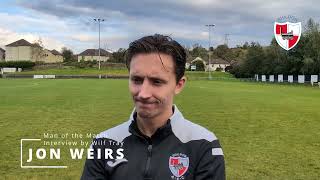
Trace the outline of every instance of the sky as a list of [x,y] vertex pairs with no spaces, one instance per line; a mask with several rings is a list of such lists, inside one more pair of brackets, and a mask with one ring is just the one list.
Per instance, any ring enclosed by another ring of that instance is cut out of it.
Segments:
[[313,18],[316,22],[320,22],[320,0],[270,0],[266,1],[248,0],[239,1],[235,0],[163,0],[159,1],[147,0],[32,0],[0,0],[0,47],[4,48],[8,44],[23,38],[30,42],[35,42],[40,38],[45,48],[60,50],[63,46],[71,49],[75,54],[80,53],[86,49],[99,47],[98,39],[98,23],[92,19],[99,18],[106,20],[100,23],[101,39],[100,47],[114,52],[120,48],[127,48],[130,42],[147,35],[160,34],[169,35],[183,45],[191,48],[195,43],[207,48],[209,44],[209,31],[205,24],[212,24],[216,25],[211,29],[211,45],[215,47],[225,43],[225,34],[228,34],[228,46],[232,47],[253,41],[258,42],[262,45],[269,45],[274,35],[274,23],[278,17],[290,15],[294,16],[304,25],[309,18]]

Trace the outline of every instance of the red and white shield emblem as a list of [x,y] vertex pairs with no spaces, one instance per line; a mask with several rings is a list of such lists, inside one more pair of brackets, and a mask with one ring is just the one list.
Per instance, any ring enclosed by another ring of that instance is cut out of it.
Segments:
[[187,171],[189,166],[189,157],[186,156],[186,155],[179,153],[175,154],[173,154],[169,159],[169,168],[172,173],[175,177],[180,177],[184,175]]
[[292,49],[299,41],[301,36],[301,22],[295,23],[287,22],[283,23],[275,22],[274,25],[274,30],[275,38],[277,42],[283,49],[288,50]]

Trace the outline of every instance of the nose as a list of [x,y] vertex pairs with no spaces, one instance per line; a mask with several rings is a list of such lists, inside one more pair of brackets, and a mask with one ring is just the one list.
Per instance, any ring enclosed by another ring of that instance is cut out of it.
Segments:
[[138,92],[138,97],[142,99],[147,99],[151,97],[152,95],[151,91],[151,87],[150,83],[146,80],[144,80],[140,87],[139,94]]

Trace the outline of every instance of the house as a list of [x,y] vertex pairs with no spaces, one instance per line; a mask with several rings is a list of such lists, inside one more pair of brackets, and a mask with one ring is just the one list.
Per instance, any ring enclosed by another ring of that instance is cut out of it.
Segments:
[[52,63],[63,62],[63,59],[62,54],[55,50],[52,50],[44,49],[40,46],[36,44],[33,44],[23,39],[21,39],[17,41],[12,43],[5,46],[6,48],[6,54],[5,61],[33,61],[31,62],[41,61],[47,63]]
[[[95,61],[93,60],[99,61],[99,49],[88,49],[82,52],[78,55],[78,62],[83,61]],[[111,54],[111,53],[103,49],[100,49],[100,61],[106,62],[104,61],[106,61],[110,58]]]
[[206,71],[210,70],[211,71],[217,71],[215,70],[220,69],[220,71],[225,72],[225,68],[231,65],[230,64],[230,63],[222,59],[211,59],[210,62],[210,66],[209,63],[204,60],[200,57],[198,57],[194,59],[190,62],[189,67],[192,63],[193,64],[198,61],[204,64],[202,65],[204,66]]
[[0,49],[0,62],[5,60],[5,50],[1,48]]
[[35,44],[33,44],[23,39],[21,39],[5,46],[6,52],[5,61],[30,61],[34,62],[39,60],[39,52],[41,51],[41,47]]
[[215,71],[220,69],[220,71],[225,72],[226,67],[230,66],[230,63],[225,60],[218,58],[220,59],[213,59],[210,61],[210,65],[209,68],[211,71]]
[[63,62],[63,57],[61,53],[54,49],[50,51],[51,50],[45,49],[44,50],[44,56],[43,61],[46,63],[54,63]]

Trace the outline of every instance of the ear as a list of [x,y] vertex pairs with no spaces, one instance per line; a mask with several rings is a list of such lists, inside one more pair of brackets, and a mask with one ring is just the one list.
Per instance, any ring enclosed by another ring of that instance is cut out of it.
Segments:
[[175,90],[175,95],[179,94],[183,89],[185,85],[186,81],[186,77],[184,75],[178,82],[176,85]]

